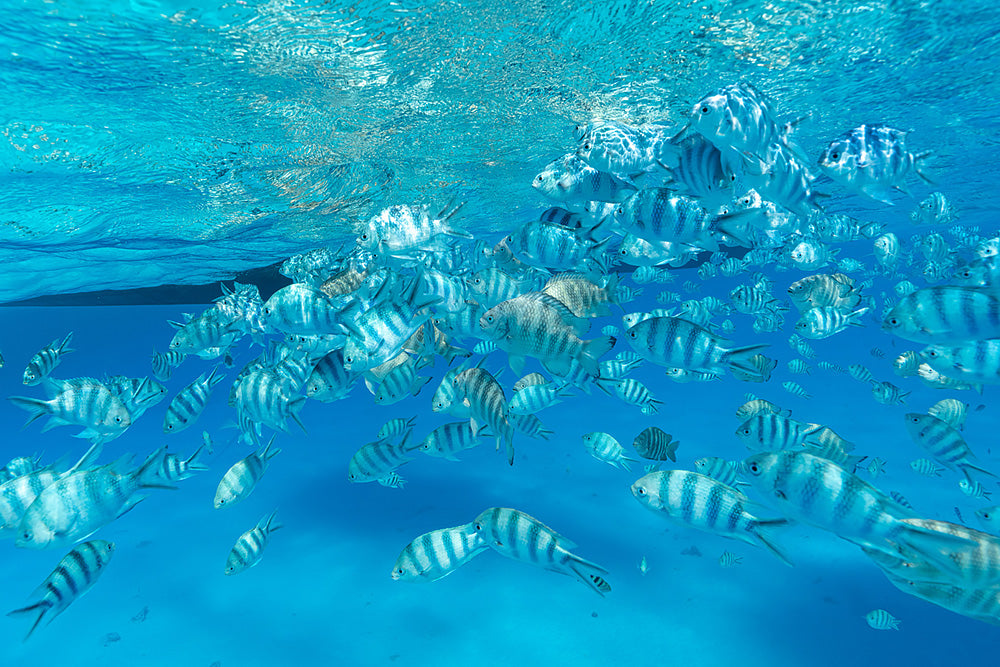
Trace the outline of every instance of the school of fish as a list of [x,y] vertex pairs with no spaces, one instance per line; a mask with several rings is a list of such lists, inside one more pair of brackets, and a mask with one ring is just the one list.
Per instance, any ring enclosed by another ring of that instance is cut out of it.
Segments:
[[[911,183],[931,184],[929,151],[911,152],[908,133],[883,125],[861,125],[833,138],[817,160],[809,160],[794,136],[802,117],[782,116],[764,93],[744,81],[705,95],[679,125],[633,125],[593,118],[574,128],[575,149],[552,159],[530,182],[549,207],[500,238],[477,237],[461,226],[461,205],[395,204],[357,225],[357,237],[342,249],[322,248],[291,257],[280,268],[291,282],[264,299],[255,285],[234,283],[205,312],[185,315],[151,355],[151,377],[54,378],[73,333],[52,342],[28,360],[23,382],[43,394],[9,397],[32,421],[48,418],[41,431],[72,425],[91,446],[80,458],[45,464],[33,457],[14,458],[0,472],[0,531],[24,549],[71,549],[36,593],[38,600],[11,615],[36,614],[29,635],[94,585],[116,549],[111,542],[89,538],[152,494],[176,490],[186,478],[207,472],[212,436],[185,459],[161,447],[136,464],[130,456],[99,465],[102,448],[162,401],[164,437],[191,428],[224,387],[244,451],[220,476],[213,507],[224,511],[262,485],[282,433],[307,426],[299,416],[308,399],[326,404],[346,398],[360,383],[382,407],[423,395],[423,412],[449,420],[417,436],[418,416],[394,416],[343,458],[348,481],[403,489],[400,467],[421,456],[459,461],[464,451],[491,440],[503,465],[515,465],[525,440],[552,437],[538,413],[596,390],[616,399],[648,426],[630,434],[584,433],[581,446],[596,460],[630,473],[640,459],[651,462],[627,487],[640,505],[670,522],[762,548],[791,567],[796,559],[780,538],[792,522],[818,527],[856,545],[904,592],[978,620],[1000,625],[1000,509],[986,506],[976,513],[984,531],[918,514],[902,496],[875,486],[887,461],[859,453],[829,425],[793,419],[790,411],[751,393],[738,409],[735,436],[750,451],[744,460],[729,461],[694,443],[683,446],[659,425],[670,383],[646,384],[629,375],[639,367],[660,367],[673,383],[713,382],[728,374],[755,387],[770,384],[780,354],[757,336],[785,332],[794,357],[783,365],[798,379],[779,383],[793,397],[809,400],[808,379],[823,372],[849,375],[881,405],[904,406],[909,392],[856,362],[847,368],[820,357],[812,343],[865,326],[914,345],[891,362],[898,380],[951,391],[981,391],[1000,382],[1000,238],[955,224],[956,210],[940,191],[912,200]],[[577,545],[522,510],[494,506],[454,527],[432,529],[406,544],[390,572],[395,581],[438,581],[487,550],[575,578],[602,596],[611,591],[606,568],[573,553]],[[925,411],[908,412],[898,425],[926,454],[909,468],[930,480],[948,470],[961,476],[961,492],[987,502],[996,476],[962,436],[968,404],[946,397]],[[910,203],[909,221],[892,228],[826,210],[824,200],[833,194],[860,196],[883,206]],[[258,564],[278,523],[273,511],[237,537],[223,570],[232,576]],[[872,258],[839,257],[838,243],[870,241]],[[701,286],[719,277],[740,280],[728,294],[699,296]],[[865,617],[874,629],[899,629],[899,620],[880,608]],[[200,366],[169,399],[166,385],[179,368]],[[695,470],[665,469],[683,450],[696,453]],[[237,370],[235,360],[251,345],[263,351]],[[727,551],[718,559],[722,568],[739,565],[742,557]],[[660,306],[645,310],[630,305],[644,296]],[[906,225],[918,230],[904,241]]]

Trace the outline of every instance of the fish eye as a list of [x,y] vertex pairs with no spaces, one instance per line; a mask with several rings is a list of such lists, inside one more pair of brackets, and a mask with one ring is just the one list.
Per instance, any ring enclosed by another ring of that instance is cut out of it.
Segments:
[[540,182],[543,180],[543,177],[540,173],[536,178],[536,180]]
[[700,109],[703,114],[707,114],[709,112],[709,108],[708,106],[704,106]]
[[368,239],[368,235],[367,233],[363,233],[360,238],[364,241]]
[[831,158],[835,160],[839,158],[839,154],[836,152],[835,152],[831,154]]
[[584,148],[585,150],[589,150],[591,147],[590,143],[588,142],[584,144]]
[[618,207],[616,210],[616,214],[619,215],[623,215],[624,213],[624,208],[622,207]]
[[753,474],[760,474],[760,465],[756,462],[751,462],[747,467],[749,471]]
[[220,506],[225,504],[226,502],[226,500],[224,498],[219,500],[219,504]]
[[22,538],[26,540],[30,540],[31,538],[31,533],[27,531],[23,533],[22,534]]
[[404,572],[403,568],[398,568],[394,571],[398,575],[402,575]]
[[641,496],[642,496],[646,495],[646,491],[645,488],[640,486],[636,488],[636,493]]
[[748,428],[746,428],[742,430],[742,433],[745,435],[749,435],[751,434],[751,430]]
[[889,324],[893,326],[897,326],[899,324],[899,320],[898,319],[894,317],[889,319]]
[[632,331],[629,331],[628,333],[631,338],[635,339],[637,336],[636,332]]
[[981,514],[982,518],[989,520],[991,515],[989,511],[983,510],[982,509]]
[[122,419],[122,417],[120,416],[116,416],[115,418],[115,422],[117,423],[121,423]]

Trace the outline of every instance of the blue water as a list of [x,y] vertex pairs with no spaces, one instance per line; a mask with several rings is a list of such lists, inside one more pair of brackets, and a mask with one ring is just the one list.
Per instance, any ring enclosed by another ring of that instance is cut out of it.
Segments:
[[[224,280],[311,248],[350,243],[358,226],[387,204],[463,200],[462,225],[491,242],[548,206],[529,185],[538,168],[573,148],[572,126],[590,118],[682,124],[692,101],[722,85],[750,79],[789,117],[812,113],[795,136],[813,157],[835,136],[865,121],[911,129],[911,148],[934,151],[933,177],[968,225],[996,232],[995,161],[1000,125],[1000,12],[993,3],[709,2],[680,7],[651,2],[556,3],[524,2],[193,3],[131,1],[0,4],[0,89],[5,91],[0,137],[0,300]],[[856,547],[816,528],[795,525],[779,538],[796,565],[790,569],[763,550],[668,523],[639,506],[628,487],[642,473],[617,470],[590,457],[580,444],[583,433],[606,430],[627,446],[644,427],[657,424],[681,442],[677,467],[689,469],[702,456],[744,457],[734,412],[749,391],[789,408],[797,419],[829,425],[865,453],[888,461],[878,487],[902,493],[924,516],[956,521],[956,506],[972,528],[978,503],[961,494],[956,473],[930,480],[914,475],[907,463],[924,455],[903,429],[903,414],[952,396],[971,404],[964,437],[988,466],[1000,470],[996,392],[942,391],[893,375],[891,361],[910,345],[880,332],[874,321],[814,344],[820,358],[845,366],[858,362],[910,392],[905,406],[883,406],[849,376],[818,370],[796,377],[786,370],[793,317],[776,334],[753,334],[748,316],[733,314],[738,344],[766,342],[779,364],[770,383],[672,383],[648,363],[635,374],[665,405],[652,417],[599,392],[575,397],[539,414],[554,434],[547,442],[519,436],[513,468],[487,443],[463,454],[459,463],[419,456],[401,469],[405,489],[347,483],[347,460],[389,417],[417,415],[416,438],[453,419],[430,412],[429,397],[446,367],[438,358],[433,381],[418,397],[382,409],[359,383],[349,398],[333,404],[308,403],[301,416],[308,430],[278,435],[282,451],[248,500],[221,512],[210,505],[220,476],[248,450],[235,443],[225,381],[194,428],[169,437],[162,434],[163,402],[107,447],[102,461],[132,452],[140,459],[160,446],[190,455],[207,429],[219,444],[206,472],[149,498],[96,535],[119,546],[97,586],[26,643],[27,620],[0,618],[0,665],[327,665],[613,664],[776,665],[994,664],[998,630],[899,592]],[[205,299],[186,305],[0,307],[0,396],[39,395],[21,384],[22,369],[37,349],[73,330],[74,346],[56,376],[149,375],[151,348],[164,350],[173,332],[166,322],[210,306]],[[425,584],[394,582],[388,574],[401,549],[420,533],[469,521],[490,505],[525,510],[578,544],[576,553],[607,568],[612,592],[603,599],[571,579],[486,552],[443,580]],[[67,426],[44,433],[13,405],[0,400],[0,459],[41,453],[46,462],[87,448]],[[63,553],[21,550],[7,540],[0,545],[0,589],[8,609],[20,607]],[[832,189],[828,209],[887,224],[905,240],[914,232],[907,213],[932,190],[921,183],[893,208]],[[258,566],[234,578],[222,575],[227,553],[237,537],[276,507],[282,524]],[[171,395],[216,363],[189,358],[167,384]],[[876,632],[863,617],[878,607],[902,620],[900,632]],[[744,277],[712,279],[699,294],[725,297]],[[487,361],[508,389],[516,379],[501,352]],[[779,295],[804,273],[769,271]],[[857,242],[840,251],[871,264],[870,242]],[[228,379],[258,352],[242,341]],[[793,398],[779,386],[785,379],[801,383],[813,398]],[[655,308],[655,284],[626,311]],[[717,561],[725,550],[740,555],[742,564],[723,570]],[[698,278],[694,269],[681,269],[668,289]],[[890,291],[894,282],[880,277],[868,294]]]

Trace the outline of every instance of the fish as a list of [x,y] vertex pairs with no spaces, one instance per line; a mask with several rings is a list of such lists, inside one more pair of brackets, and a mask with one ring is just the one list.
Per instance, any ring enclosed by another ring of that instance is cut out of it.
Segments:
[[937,418],[943,421],[956,430],[963,430],[969,405],[968,404],[953,398],[948,398],[937,402],[928,410],[928,414]]
[[782,387],[788,392],[794,396],[808,400],[812,397],[801,385],[793,381],[786,381],[782,383]]
[[[498,451],[503,443],[509,466],[514,464],[513,428],[509,419],[509,407],[502,387],[491,373],[478,367],[473,367],[457,373],[452,382],[455,392],[455,399],[459,402],[465,402],[469,408],[468,415],[479,424],[485,424],[490,428],[494,436]],[[477,425],[474,429],[479,430]]]
[[679,441],[673,440],[671,435],[666,433],[661,429],[655,426],[644,429],[633,441],[633,446],[640,456],[648,460],[659,461],[671,460],[676,463],[676,453],[679,446]]
[[178,367],[183,361],[187,355],[176,350],[169,350],[165,353],[159,353],[154,349],[152,355],[152,368],[154,377],[158,380],[165,382],[171,378],[174,368]]
[[864,326],[859,319],[868,312],[868,308],[860,308],[849,313],[843,311],[836,307],[827,306],[825,307],[815,307],[803,312],[795,327],[796,332],[809,339],[824,339],[846,330],[848,326]]
[[567,204],[581,204],[588,201],[619,202],[638,189],[633,184],[606,172],[600,171],[592,167],[582,158],[573,152],[558,158],[548,165],[532,179],[532,187],[553,200]]
[[574,576],[592,590],[602,596],[611,591],[611,587],[603,577],[607,570],[568,551],[576,546],[538,520],[519,510],[495,507],[486,509],[477,516],[473,523],[474,529],[492,549],[512,559],[537,565],[547,570]]
[[854,286],[856,281],[841,272],[833,274],[818,274],[805,277],[791,284],[787,291],[792,302],[801,313],[814,308],[834,307],[842,311],[852,311],[860,305],[861,296]]
[[649,570],[646,558],[645,556],[642,556],[638,565],[638,568],[641,575],[645,577]]
[[79,435],[95,441],[106,441],[118,436],[131,425],[132,419],[125,404],[104,384],[96,380],[85,378],[76,381],[54,381],[47,379],[53,397],[48,400],[13,396],[8,399],[17,406],[30,412],[25,426],[42,416],[49,415],[50,419],[43,428],[43,432],[57,426],[74,424],[85,427]]
[[982,289],[957,286],[933,286],[920,289],[902,298],[885,317],[882,323],[883,330],[908,341],[933,345],[960,345],[971,341],[1000,338],[1000,295]]
[[409,418],[399,417],[390,419],[381,426],[376,435],[377,441],[383,441],[395,438],[413,428],[417,417],[415,416]]
[[747,511],[746,506],[749,502],[744,494],[710,477],[699,473],[679,470],[648,473],[630,486],[633,496],[646,508],[677,523],[725,537],[764,547],[785,563],[791,566],[791,562],[775,543],[772,534],[773,530],[788,524],[786,519],[759,519]]
[[929,414],[907,413],[904,422],[907,430],[914,442],[927,451],[939,463],[952,470],[959,470],[970,479],[970,471],[976,471],[994,477],[993,473],[980,466],[970,447],[956,430],[942,420]]
[[900,630],[900,621],[894,617],[888,612],[882,609],[875,609],[867,613],[865,617],[867,623],[872,629],[879,630]]
[[944,468],[938,466],[933,460],[922,458],[910,462],[910,467],[915,472],[926,477],[940,477]]
[[757,209],[752,209],[717,215],[705,209],[698,200],[678,194],[669,188],[645,188],[633,194],[614,210],[614,219],[624,231],[652,243],[676,243],[711,250],[717,250],[721,239],[731,245],[735,244],[749,246],[749,227],[759,216]]
[[736,368],[750,375],[759,375],[760,371],[753,365],[752,356],[768,346],[760,344],[733,348],[724,347],[725,340],[690,322],[676,317],[652,317],[636,323],[626,330],[625,339],[642,358],[662,366],[722,374],[728,368]]
[[928,346],[919,352],[919,357],[937,371],[957,380],[974,384],[1000,384],[1000,339],[970,341],[957,346],[934,344]]
[[24,513],[18,526],[15,544],[21,548],[41,549],[50,548],[84,539],[112,521],[131,510],[142,498],[135,495],[137,491],[154,488],[177,489],[154,476],[166,448],[161,448],[139,467],[124,474],[117,471],[125,460],[95,468],[72,469],[41,491]]
[[771,412],[763,412],[750,417],[737,428],[735,435],[750,449],[754,451],[768,451],[789,449],[802,446],[812,436],[819,432],[823,428],[821,425],[802,422]]
[[627,403],[641,408],[643,414],[656,414],[662,402],[654,397],[647,387],[637,380],[629,378],[618,380],[599,380],[599,386],[610,387],[616,396]]
[[584,447],[595,459],[630,472],[630,464],[638,461],[626,455],[623,447],[614,437],[607,433],[594,431],[583,435],[582,438]]
[[31,358],[23,374],[23,384],[31,386],[38,384],[51,373],[60,362],[63,355],[75,351],[68,347],[73,337],[72,330],[62,340],[56,339],[49,345],[43,348]]
[[787,518],[822,528],[858,545],[892,554],[897,545],[926,551],[943,546],[968,544],[968,540],[946,536],[924,527],[908,524],[903,520],[911,518],[911,511],[901,507],[888,496],[858,477],[826,459],[802,451],[787,450],[776,452],[764,452],[753,454],[744,460],[742,468],[746,480]]
[[533,414],[541,410],[561,402],[563,398],[571,397],[573,393],[566,383],[550,383],[548,384],[531,386],[515,392],[509,403],[509,412],[513,414]]
[[215,509],[230,507],[250,495],[268,467],[271,459],[281,452],[280,448],[272,448],[274,437],[260,450],[252,453],[233,464],[224,475],[217,488],[214,499],[214,505]]
[[486,424],[477,425],[475,431],[470,421],[461,421],[448,423],[437,427],[422,440],[419,446],[420,451],[430,456],[444,458],[448,460],[457,461],[457,454],[462,451],[473,448],[479,444],[479,438],[487,428]]
[[743,562],[741,557],[728,551],[724,551],[719,558],[719,565],[723,568],[731,568],[739,565]]
[[104,572],[116,549],[115,543],[104,540],[93,540],[79,545],[62,558],[57,566],[41,585],[36,590],[32,597],[40,599],[28,606],[9,612],[7,616],[15,616],[38,614],[24,639],[26,642],[45,618],[49,624],[71,604],[91,589]]
[[921,169],[921,163],[929,156],[930,152],[915,154],[906,149],[906,132],[883,125],[864,124],[845,133],[831,142],[819,157],[819,167],[829,177],[852,192],[860,193],[883,203],[893,204],[888,193],[894,189],[909,193],[906,183],[907,176],[912,173],[929,184],[930,180]]
[[208,375],[202,374],[193,382],[181,390],[171,401],[167,408],[163,426],[163,433],[177,433],[192,425],[204,411],[213,389],[223,378],[217,367]]
[[394,471],[398,467],[412,460],[409,454],[420,447],[409,442],[413,431],[407,430],[399,443],[393,443],[389,441],[376,441],[362,446],[351,458],[348,465],[348,480],[353,483],[358,483],[375,481]]
[[205,442],[188,458],[184,459],[172,453],[165,452],[160,460],[160,464],[155,473],[163,482],[170,484],[188,479],[198,472],[206,471],[210,469],[200,461],[205,453],[212,454],[211,442],[206,438]]
[[783,417],[789,417],[791,414],[791,410],[787,410],[780,407],[775,404],[765,400],[756,398],[748,400],[736,410],[736,415],[742,422],[761,414],[771,413]]
[[428,582],[437,580],[447,576],[490,547],[482,533],[476,530],[474,522],[458,526],[434,530],[423,534],[411,541],[402,551],[394,563],[391,576],[394,581]]
[[698,472],[714,479],[728,486],[733,487],[740,483],[737,479],[739,471],[739,467],[736,463],[720,457],[703,457],[695,460],[694,465]]
[[241,573],[258,564],[263,556],[263,552],[269,540],[270,534],[282,527],[281,523],[275,523],[276,509],[260,520],[255,527],[245,532],[237,539],[228,556],[224,570],[225,575],[229,576]]
[[906,397],[910,395],[910,392],[906,391],[887,381],[877,382],[872,382],[872,394],[876,401],[885,405],[904,405]]

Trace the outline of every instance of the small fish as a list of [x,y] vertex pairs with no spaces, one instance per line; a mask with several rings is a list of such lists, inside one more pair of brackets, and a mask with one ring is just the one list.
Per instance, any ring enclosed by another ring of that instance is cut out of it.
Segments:
[[595,459],[630,472],[630,464],[637,460],[626,456],[625,450],[619,442],[611,435],[603,432],[591,432],[582,436],[584,447]]
[[927,477],[940,477],[944,469],[936,464],[933,460],[922,458],[910,462],[910,468],[920,475]]
[[406,546],[395,561],[391,575],[394,581],[435,581],[449,575],[477,555],[488,548],[488,543],[474,525],[474,523],[431,531],[417,537]]
[[648,573],[649,570],[646,557],[642,556],[640,561],[638,565],[638,569],[641,575],[644,576]]
[[218,485],[214,500],[215,509],[231,506],[251,494],[255,486],[266,470],[271,459],[282,451],[279,449],[271,449],[274,437],[262,450],[252,453],[231,466]]
[[263,556],[263,551],[267,544],[270,534],[283,526],[274,522],[276,510],[269,515],[262,518],[255,527],[243,533],[236,541],[228,556],[224,571],[227,576],[238,574],[258,564]]
[[962,515],[961,511],[959,507],[955,506],[953,509],[955,515],[959,522],[963,524],[965,523],[965,521]]
[[34,355],[29,362],[23,374],[23,383],[30,386],[39,384],[59,364],[63,355],[74,351],[68,347],[74,332],[69,332],[61,342],[57,339]]
[[992,507],[981,508],[975,512],[977,518],[984,527],[989,531],[996,534],[1000,531],[1000,506],[990,506]]
[[787,391],[793,395],[805,399],[811,399],[812,397],[805,389],[798,384],[792,381],[787,381],[782,383],[782,387]]
[[884,358],[885,354],[882,350],[877,347],[873,347],[870,351],[869,354],[876,359],[880,359]]
[[194,423],[205,409],[213,388],[224,378],[216,367],[209,375],[202,374],[193,382],[184,388],[173,398],[168,406],[164,420],[163,429],[164,433],[176,433],[185,429]]
[[881,609],[877,609],[869,612],[865,617],[868,624],[872,629],[881,630],[899,630],[900,621],[894,617],[887,611]]
[[890,491],[889,495],[894,500],[901,506],[908,509],[912,509],[911,503],[900,493],[896,491]]
[[728,551],[724,551],[719,558],[719,565],[723,568],[731,568],[740,565],[742,562],[742,557]]
[[803,359],[793,359],[788,362],[787,366],[790,372],[797,374],[810,374],[811,368]]
[[393,471],[381,477],[376,480],[380,485],[389,488],[403,488],[407,482],[394,471]]
[[661,461],[670,460],[676,463],[676,453],[679,443],[661,429],[657,427],[647,427],[633,440],[633,446],[640,456],[648,460]]
[[140,611],[131,618],[131,621],[135,623],[140,623],[145,621],[148,616],[149,612],[149,606],[144,606]]
[[50,622],[96,583],[115,551],[115,544],[104,540],[92,540],[78,546],[68,553],[37,590],[35,595],[42,595],[40,600],[26,607],[9,612],[8,616],[37,613],[35,621],[24,639],[27,640],[47,615]]
[[873,479],[877,479],[881,475],[885,474],[885,460],[878,457],[873,457],[870,461],[866,469]]
[[991,493],[986,491],[982,484],[978,481],[970,481],[967,479],[962,479],[959,483],[959,487],[964,494],[972,498],[990,500]]
[[409,418],[394,418],[387,421],[379,430],[376,436],[378,441],[384,441],[392,439],[400,435],[406,431],[412,428],[417,418],[417,416]]

